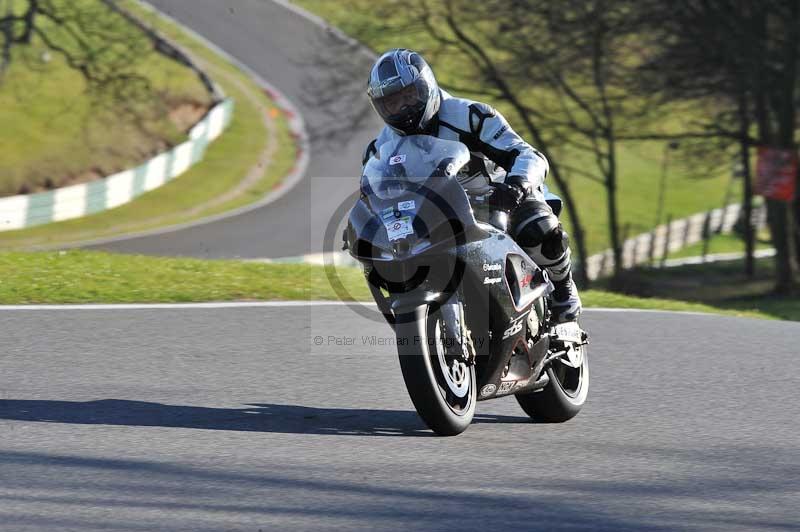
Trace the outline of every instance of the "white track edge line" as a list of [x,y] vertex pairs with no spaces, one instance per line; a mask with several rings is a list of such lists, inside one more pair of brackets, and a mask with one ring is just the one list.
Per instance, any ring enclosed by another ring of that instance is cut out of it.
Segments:
[[[253,302],[213,302],[191,303],[131,303],[109,304],[66,304],[62,305],[52,304],[17,305],[0,305],[0,311],[53,311],[76,310],[190,310],[248,308],[314,307],[319,306],[345,306],[352,303],[337,301],[255,301]],[[355,304],[374,306],[376,304],[360,302]]]
[[[375,302],[361,302],[327,301],[317,300],[313,301],[269,301],[235,302],[172,303],[95,304],[68,304],[0,305],[0,312],[9,311],[94,311],[103,310],[116,311],[139,310],[204,310],[250,308],[303,308],[361,305],[366,306],[375,306]],[[724,315],[693,311],[679,311],[651,309],[591,307],[583,309],[585,313],[605,312],[610,313],[650,313],[729,317]]]

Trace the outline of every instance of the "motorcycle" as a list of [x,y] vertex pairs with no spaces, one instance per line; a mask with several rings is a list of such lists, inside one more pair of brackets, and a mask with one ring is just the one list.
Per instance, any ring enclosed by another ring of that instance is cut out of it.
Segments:
[[547,276],[507,234],[508,213],[491,209],[486,202],[492,190],[487,179],[463,176],[471,157],[465,144],[424,135],[400,137],[384,144],[365,166],[360,185],[360,196],[350,211],[343,245],[363,267],[365,277],[379,310],[394,329],[401,370],[411,400],[424,423],[438,435],[457,435],[469,427],[478,401],[513,395],[529,417],[545,422],[564,422],[577,415],[586,400],[589,386],[588,335],[577,322],[555,323],[547,304],[553,287]]

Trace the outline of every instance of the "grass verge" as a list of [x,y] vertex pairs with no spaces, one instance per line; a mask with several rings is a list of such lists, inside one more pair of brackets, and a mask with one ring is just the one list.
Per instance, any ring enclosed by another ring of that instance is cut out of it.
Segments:
[[[0,304],[129,303],[276,300],[339,300],[336,291],[329,285],[324,267],[300,264],[272,264],[124,255],[77,250],[49,252],[0,252]],[[581,294],[587,307],[603,307],[706,312],[765,318],[774,316],[760,311],[723,310],[707,305],[664,299],[640,298],[593,290]],[[370,296],[361,272],[355,268],[337,268],[339,279],[353,300],[370,301]]]
[[[703,255],[704,248],[707,254],[726,253],[745,253],[745,244],[743,239],[735,234],[724,234],[720,235],[716,235],[709,239],[707,249],[703,242],[696,243],[686,247],[677,252],[670,254],[668,258],[673,259],[699,256]],[[768,232],[765,230],[758,235],[756,242],[756,250],[772,248]]]
[[[156,257],[72,250],[48,252],[0,252],[0,304],[65,303],[125,303],[272,300],[324,300],[338,299],[324,278],[324,269],[319,266],[292,264],[266,264],[221,260],[217,261],[193,259]],[[363,277],[358,270],[343,271],[343,282],[353,289],[352,293],[359,298],[365,298],[369,295],[365,287],[358,287],[358,280],[363,284]]]
[[[194,55],[209,73],[236,102],[236,109],[229,129],[209,147],[204,160],[180,177],[124,206],[83,218],[15,231],[0,233],[0,249],[21,249],[62,244],[136,232],[185,222],[226,211],[257,201],[273,188],[290,170],[294,163],[295,145],[286,119],[275,105],[249,77],[174,24],[168,23],[131,0],[124,0],[122,4]],[[262,168],[260,178],[239,196],[224,203],[202,208],[238,185],[251,168],[259,164],[259,158],[268,145],[270,134],[275,145],[270,162]],[[266,112],[272,119],[272,133],[266,129],[263,118]]]
[[758,314],[777,319],[800,321],[800,296],[796,294],[774,294],[774,258],[756,260],[756,275],[750,280],[744,274],[744,265],[742,260],[718,262],[667,268],[642,268],[624,272],[618,279],[607,281],[606,287],[635,297],[656,298],[671,298],[724,310],[749,314]]

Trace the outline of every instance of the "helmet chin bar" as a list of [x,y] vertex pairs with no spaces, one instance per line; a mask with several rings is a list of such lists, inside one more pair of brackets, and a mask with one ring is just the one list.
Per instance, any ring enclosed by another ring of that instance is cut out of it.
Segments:
[[387,122],[387,125],[392,128],[395,132],[403,136],[419,134],[422,132],[422,129],[418,126],[422,119],[422,116],[418,119],[409,121],[409,125],[405,127],[399,124],[395,125]]

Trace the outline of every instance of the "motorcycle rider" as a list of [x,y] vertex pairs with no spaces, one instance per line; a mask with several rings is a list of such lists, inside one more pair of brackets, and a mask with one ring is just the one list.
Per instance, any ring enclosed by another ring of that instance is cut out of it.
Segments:
[[[367,93],[373,107],[386,124],[379,136],[368,145],[362,164],[375,154],[383,143],[398,135],[424,134],[464,143],[472,154],[469,171],[470,177],[479,173],[488,177],[495,192],[488,198],[490,206],[510,212],[509,233],[539,266],[547,270],[555,288],[551,297],[553,313],[560,322],[576,320],[582,309],[581,301],[572,277],[572,267],[568,236],[545,199],[544,181],[549,169],[547,159],[515,133],[503,116],[486,104],[454,97],[439,88],[431,68],[419,53],[407,49],[392,49],[380,56],[371,69]],[[464,187],[471,178],[467,177],[459,180]]]

